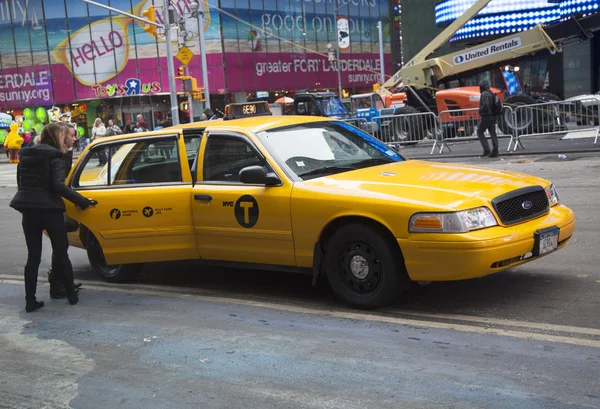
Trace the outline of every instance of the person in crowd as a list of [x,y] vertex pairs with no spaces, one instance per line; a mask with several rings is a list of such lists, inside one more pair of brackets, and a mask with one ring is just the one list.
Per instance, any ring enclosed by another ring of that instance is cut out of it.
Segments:
[[147,132],[148,130],[147,124],[145,120],[141,119],[143,120],[138,121],[137,126],[136,124],[135,132]]
[[159,126],[164,127],[170,127],[173,125],[172,116],[172,115],[169,111],[166,118],[158,123]]
[[30,147],[34,145],[35,144],[35,140],[38,135],[36,130],[34,129],[33,128],[30,132],[30,137],[31,135],[30,141],[28,146]]
[[[482,156],[498,157],[498,139],[496,131],[496,116],[500,114],[495,112],[495,96],[490,89],[489,81],[484,80],[479,83],[481,93],[480,98],[480,102],[479,113],[481,117],[477,131],[477,135],[484,150]],[[492,140],[492,151],[490,151],[488,142],[485,136],[486,129],[489,132]]]
[[43,307],[44,303],[36,300],[36,293],[39,265],[41,261],[43,231],[46,231],[50,239],[57,264],[54,271],[63,282],[69,303],[74,306],[79,299],[73,284],[73,272],[67,249],[67,236],[64,218],[65,207],[62,197],[85,210],[96,202],[88,199],[65,185],[65,152],[72,144],[72,137],[66,137],[65,128],[59,124],[53,123],[44,127],[40,135],[39,143],[28,149],[23,150],[20,154],[20,162],[17,169],[17,192],[10,203],[11,207],[22,213],[22,222],[28,253],[27,261],[24,272],[26,301],[26,311],[31,312]]
[[134,133],[135,131],[135,125],[133,124],[131,120],[127,120],[122,132],[125,134]]
[[[104,124],[100,118],[96,118],[94,125],[92,128],[92,132],[91,141],[95,141],[96,139],[106,137],[106,128]],[[99,151],[97,154],[99,166],[104,166],[108,160],[106,156],[103,152]]]
[[104,124],[101,119],[102,118],[97,118],[94,122],[94,126],[92,128],[92,135],[91,140],[93,141],[97,138],[105,137],[106,135],[106,128]]
[[180,124],[184,124],[192,122],[191,121],[191,120],[189,112],[179,109],[178,113],[179,117],[179,120]]
[[21,134],[23,141],[23,148],[25,147],[29,147],[29,145],[31,141],[31,134],[29,131],[25,131]]
[[120,127],[114,123],[113,119],[109,119],[107,128],[106,129],[106,136],[112,136],[119,135],[123,133]]

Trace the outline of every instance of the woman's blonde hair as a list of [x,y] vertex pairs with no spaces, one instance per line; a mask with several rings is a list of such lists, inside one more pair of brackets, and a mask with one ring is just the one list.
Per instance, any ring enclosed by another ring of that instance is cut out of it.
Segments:
[[46,144],[55,148],[61,151],[61,152],[65,152],[66,150],[64,143],[64,134],[65,128],[57,123],[52,123],[45,126],[42,130],[40,137],[39,144]]
[[101,119],[102,118],[96,118],[94,122],[94,126],[97,126],[98,122],[103,123]]

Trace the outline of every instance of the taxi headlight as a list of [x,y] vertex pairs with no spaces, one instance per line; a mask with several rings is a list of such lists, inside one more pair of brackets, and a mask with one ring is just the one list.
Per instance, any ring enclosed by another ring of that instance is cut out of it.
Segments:
[[545,190],[549,203],[550,207],[557,205],[559,202],[559,198],[556,189],[552,183],[549,187],[545,188]]
[[481,207],[463,211],[447,213],[417,213],[410,217],[409,224],[409,232],[429,232],[452,233],[463,233],[492,226],[496,226],[497,222],[492,212],[486,207]]

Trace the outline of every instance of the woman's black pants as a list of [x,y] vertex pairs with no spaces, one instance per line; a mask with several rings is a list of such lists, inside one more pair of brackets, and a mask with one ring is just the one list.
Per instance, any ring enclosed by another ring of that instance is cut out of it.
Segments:
[[47,232],[51,242],[55,264],[56,271],[52,270],[64,284],[68,294],[74,294],[72,265],[68,256],[68,242],[64,219],[63,212],[59,211],[29,210],[22,211],[22,224],[27,246],[28,254],[27,262],[24,275],[25,282],[26,300],[36,300],[35,296],[37,284],[39,265],[41,261],[42,249],[42,238],[44,229]]

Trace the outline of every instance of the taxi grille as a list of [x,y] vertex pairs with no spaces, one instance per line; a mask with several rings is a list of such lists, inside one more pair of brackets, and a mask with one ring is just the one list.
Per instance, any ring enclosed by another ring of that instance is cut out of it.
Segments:
[[502,223],[506,225],[514,224],[538,217],[548,212],[549,208],[549,202],[545,190],[539,186],[533,186],[520,189],[507,193],[492,200],[492,204]]

